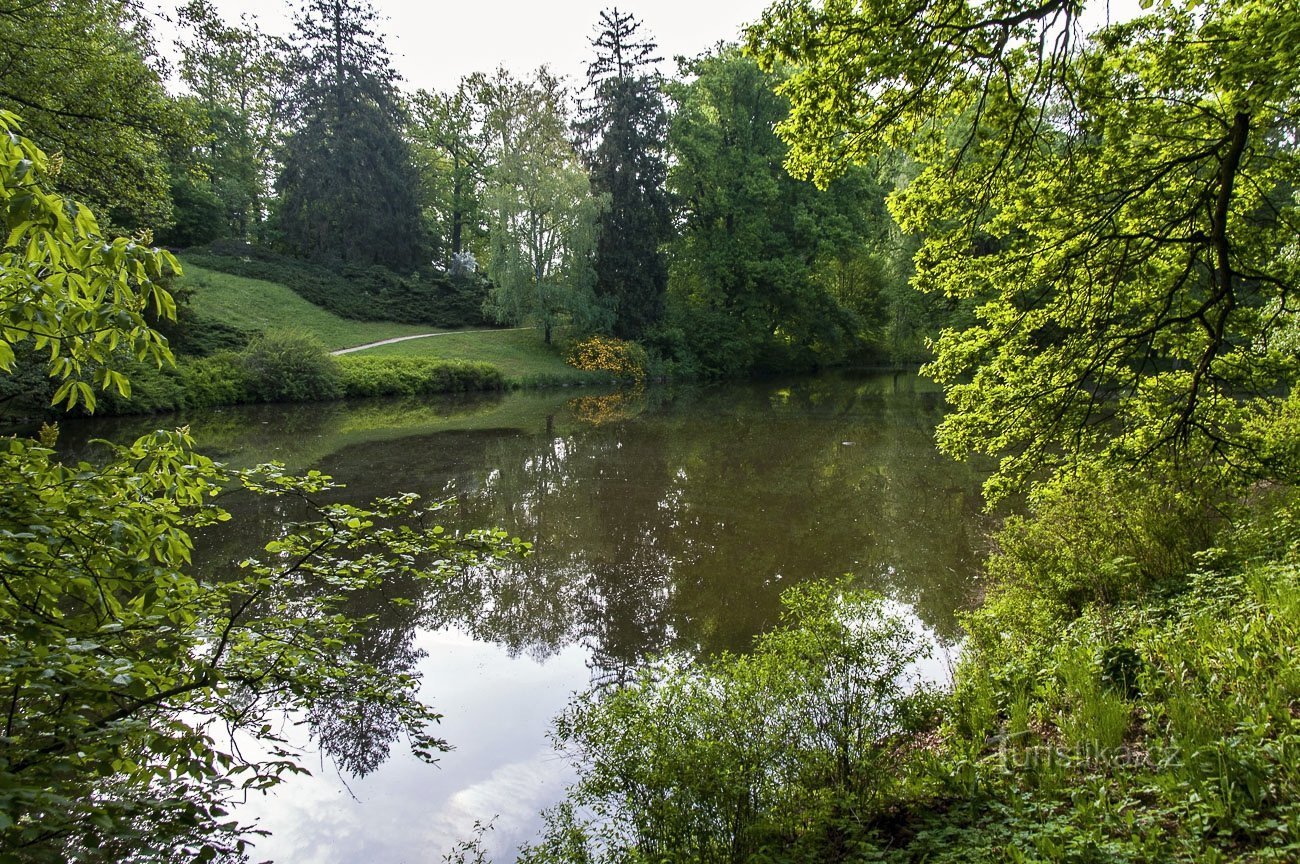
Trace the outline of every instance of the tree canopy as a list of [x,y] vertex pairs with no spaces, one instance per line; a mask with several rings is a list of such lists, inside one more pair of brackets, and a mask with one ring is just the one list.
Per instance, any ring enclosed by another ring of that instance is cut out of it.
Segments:
[[[197,237],[192,229],[177,238],[181,246],[225,236],[265,241],[264,222],[273,194],[271,164],[273,152],[280,144],[290,109],[292,53],[287,41],[264,33],[253,19],[234,24],[222,20],[210,0],[192,0],[178,10],[179,22],[188,29],[188,37],[178,40],[179,56],[178,73],[191,94],[181,103],[189,105],[203,139],[174,166],[172,183],[178,223],[187,218],[185,201],[206,196],[217,202],[217,222],[202,227],[203,238]],[[178,233],[187,226],[178,224]]]
[[602,201],[594,196],[586,173],[566,133],[565,92],[543,68],[529,81],[516,80],[503,70],[480,83],[480,97],[487,108],[487,124],[498,158],[491,174],[489,199],[492,207],[490,271],[494,285],[486,307],[501,321],[516,324],[528,322],[540,327],[548,344],[557,325],[571,322],[588,329],[601,314],[592,290],[591,255]]
[[969,303],[976,311],[972,325],[943,332],[929,371],[944,383],[954,407],[939,435],[952,452],[984,451],[1003,457],[996,489],[1015,487],[1044,467],[1068,470],[1101,453],[1120,464],[1201,468],[1247,477],[1279,471],[1263,430],[1283,416],[1274,392],[1295,382],[1297,357],[1279,343],[1296,315],[1297,149],[1300,14],[1294,5],[1232,0],[1151,3],[1144,15],[1083,37],[1077,4],[1063,0],[979,4],[938,0],[904,8],[889,3],[791,0],[774,6],[750,35],[750,45],[768,64],[791,62],[795,72],[782,89],[793,105],[780,133],[791,143],[790,169],[823,182],[883,146],[904,147],[922,163],[922,172],[891,204],[903,227],[926,236],[917,258],[917,286]]
[[411,101],[411,121],[408,132],[424,184],[426,205],[434,231],[449,261],[470,250],[471,245],[486,233],[484,194],[491,141],[484,124],[484,105],[477,97],[477,92],[487,79],[481,73],[462,79],[454,93],[441,93],[418,90]]
[[284,147],[277,187],[280,194],[278,226],[283,243],[296,253],[319,261],[384,265],[405,272],[427,263],[428,245],[420,213],[419,180],[402,130],[404,117],[388,56],[373,28],[376,15],[367,0],[308,0],[296,16],[301,64],[296,70],[301,82],[295,98],[296,121]]
[[167,151],[177,144],[194,140],[191,126],[164,89],[147,23],[137,5],[127,0],[72,0],[68,2],[4,0],[0,4],[0,106],[21,116],[29,133],[62,157],[61,184],[102,219],[128,230],[161,227],[171,219]]
[[669,177],[680,227],[671,248],[671,302],[691,333],[698,364],[712,374],[737,375],[759,366],[810,366],[839,359],[884,305],[880,292],[881,263],[868,258],[873,246],[869,213],[880,209],[883,195],[866,170],[853,170],[824,190],[790,176],[782,164],[788,149],[772,130],[787,116],[788,102],[774,90],[781,77],[765,72],[733,46],[695,59],[683,68],[685,81],[669,85],[675,109],[668,139],[675,158]]

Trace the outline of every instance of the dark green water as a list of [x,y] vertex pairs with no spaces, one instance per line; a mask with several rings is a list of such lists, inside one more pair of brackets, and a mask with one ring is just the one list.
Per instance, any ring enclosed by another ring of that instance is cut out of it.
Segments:
[[[536,544],[534,556],[425,589],[412,605],[390,602],[415,586],[391,586],[366,601],[377,621],[363,648],[375,662],[425,675],[425,696],[447,716],[441,733],[458,747],[434,769],[407,759],[378,716],[369,728],[335,728],[328,705],[304,719],[327,754],[312,778],[292,781],[278,796],[249,803],[276,837],[259,844],[259,856],[283,861],[435,860],[477,820],[498,816],[492,844],[503,851],[532,835],[536,810],[556,799],[569,775],[543,734],[573,690],[620,679],[656,652],[740,650],[778,617],[780,591],[795,582],[849,575],[900,604],[942,643],[959,638],[955,614],[970,598],[983,531],[976,469],[955,464],[934,450],[931,435],[943,407],[939,393],[912,374],[812,378],[627,395],[564,391],[421,403],[234,410],[191,420],[203,449],[235,464],[280,459],[296,469],[318,468],[348,485],[343,497],[359,501],[403,491],[456,500],[453,527],[499,526]],[[254,553],[290,513],[269,502],[230,502],[238,531],[201,538],[208,567]],[[86,435],[126,438],[148,425],[131,421],[66,430],[71,447]]]

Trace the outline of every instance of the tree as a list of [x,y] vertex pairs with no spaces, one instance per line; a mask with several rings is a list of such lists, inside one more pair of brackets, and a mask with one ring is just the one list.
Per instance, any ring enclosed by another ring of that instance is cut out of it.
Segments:
[[870,312],[883,306],[876,285],[849,272],[870,252],[867,213],[883,196],[865,171],[854,171],[825,191],[790,177],[782,165],[787,148],[772,130],[787,114],[787,101],[773,90],[779,80],[731,47],[686,63],[682,71],[690,83],[677,83],[670,89],[676,106],[669,137],[674,160],[668,183],[679,207],[680,234],[672,244],[671,285],[672,301],[684,316],[696,358],[705,371],[728,376],[746,372],[762,361],[772,365],[808,365],[839,358],[864,327],[855,310]]
[[295,95],[297,122],[285,145],[277,185],[279,193],[278,226],[283,243],[295,253],[320,262],[378,264],[406,272],[428,262],[428,242],[422,227],[418,180],[409,147],[401,133],[404,120],[387,54],[373,27],[376,15],[366,0],[310,0],[298,11],[297,24],[301,55],[297,73],[302,83]]
[[[186,431],[153,433],[109,452],[96,464],[63,465],[52,448],[58,431],[48,426],[38,440],[10,437],[0,449],[0,535],[5,538],[0,564],[0,724],[0,845],[8,859],[25,862],[84,860],[203,860],[244,849],[243,827],[228,818],[225,805],[231,795],[269,787],[300,768],[271,731],[272,710],[306,710],[316,699],[368,698],[390,714],[426,758],[446,745],[428,732],[436,713],[416,698],[418,683],[410,674],[391,675],[352,652],[362,633],[347,604],[352,594],[391,578],[431,579],[507,548],[499,534],[450,538],[426,521],[410,495],[387,499],[369,509],[327,503],[330,482],[318,474],[294,479],[273,465],[230,472],[196,452]],[[144,322],[146,306],[168,316],[175,308],[161,280],[178,269],[172,256],[130,239],[105,239],[89,209],[50,190],[52,160],[19,134],[13,115],[0,111],[0,205],[6,237],[0,252],[0,370],[14,369],[14,347],[32,343],[47,358],[49,375],[61,382],[56,401],[92,406],[95,386],[129,392],[129,382],[115,367],[126,358],[162,362],[169,358],[165,341]],[[245,560],[231,572],[201,577],[191,568],[192,530],[230,518],[213,500],[233,487],[248,493],[300,499],[319,518],[288,528],[265,545],[265,557]],[[240,751],[234,734],[250,734],[258,746]]]
[[655,42],[637,37],[642,23],[615,8],[600,12],[597,36],[590,41],[598,53],[587,69],[588,102],[577,125],[596,194],[608,197],[608,206],[602,211],[595,252],[596,294],[616,300],[615,333],[624,338],[638,338],[661,319],[668,272],[662,246],[673,233],[665,187],[667,118],[658,75],[653,72]]
[[1069,473],[1096,459],[1147,470],[1153,477],[1188,471],[1201,478],[1275,476],[1285,470],[1262,440],[1288,409],[1273,395],[1294,386],[1297,357],[1279,349],[1277,338],[1296,316],[1297,148],[1300,13],[1294,5],[1238,0],[1158,3],[1136,19],[1078,38],[1078,4],[1060,0],[984,4],[926,2],[904,11],[887,4],[832,2],[822,8],[797,0],[773,7],[749,39],[766,63],[793,62],[797,71],[783,88],[794,106],[780,133],[791,143],[790,168],[823,181],[883,145],[905,146],[924,166],[916,180],[891,203],[903,226],[927,237],[916,258],[918,287],[970,303],[977,311],[971,325],[944,332],[929,372],[944,383],[954,409],[940,429],[940,443],[955,454],[979,450],[1003,457],[994,493],[1025,484],[1043,468]]
[[190,39],[178,41],[180,56],[178,72],[191,94],[188,100],[203,140],[180,159],[173,175],[173,201],[182,215],[190,209],[178,194],[217,200],[222,211],[221,236],[264,240],[264,225],[273,176],[269,167],[283,134],[293,82],[290,73],[290,49],[285,40],[263,33],[254,20],[232,25],[222,20],[210,0],[192,0],[178,10],[179,22],[190,29]]
[[450,259],[469,250],[471,243],[485,235],[484,197],[490,141],[484,122],[482,105],[476,97],[476,91],[485,80],[481,74],[462,79],[454,93],[447,94],[418,90],[412,100],[409,132],[425,190],[426,207],[430,211],[432,224]]
[[165,226],[170,219],[167,150],[175,144],[194,140],[185,117],[168,98],[163,88],[146,21],[136,4],[122,0],[73,0],[69,2],[0,0],[0,107],[23,117],[27,130],[62,157],[61,184],[101,218],[128,231]]
[[555,326],[569,321],[588,328],[601,314],[591,288],[591,258],[601,201],[592,193],[587,175],[565,134],[564,91],[544,69],[538,71],[533,82],[514,81],[503,69],[480,85],[480,98],[488,109],[487,124],[493,139],[496,162],[491,177],[490,198],[492,209],[490,276],[494,284],[487,306],[499,321],[517,324],[531,322],[540,327],[549,345]]

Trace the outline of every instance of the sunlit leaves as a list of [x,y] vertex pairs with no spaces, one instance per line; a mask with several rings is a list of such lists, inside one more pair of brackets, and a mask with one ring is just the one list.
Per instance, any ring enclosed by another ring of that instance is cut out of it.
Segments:
[[130,238],[104,239],[90,211],[47,190],[49,159],[34,144],[18,135],[18,118],[0,111],[0,212],[4,217],[5,242],[0,255],[0,370],[14,369],[14,346],[27,340],[45,356],[48,374],[62,380],[54,398],[56,405],[94,407],[95,397],[89,378],[101,389],[113,388],[126,394],[130,383],[112,368],[116,358],[126,355],[158,363],[172,360],[165,339],[147,325],[145,315],[149,310],[163,318],[175,317],[175,303],[163,284],[181,268],[170,254]]
[[888,143],[909,147],[926,167],[890,204],[901,225],[927,237],[916,259],[916,287],[969,304],[975,320],[941,334],[929,372],[945,384],[955,408],[941,428],[940,442],[953,453],[988,452],[1004,460],[990,490],[998,494],[1033,481],[1042,468],[1068,470],[1098,452],[1129,466],[1230,466],[1241,480],[1266,472],[1249,425],[1297,375],[1297,357],[1259,351],[1295,305],[1295,239],[1300,222],[1294,190],[1300,181],[1296,119],[1300,93],[1293,35],[1300,24],[1295,5],[1221,0],[1161,4],[1149,14],[1082,39],[1067,24],[1079,10],[1069,3],[925,3],[906,21],[878,3],[782,4],[753,33],[752,46],[770,62],[789,59],[797,68],[785,90],[795,106],[782,132],[792,144],[792,165],[823,180]]

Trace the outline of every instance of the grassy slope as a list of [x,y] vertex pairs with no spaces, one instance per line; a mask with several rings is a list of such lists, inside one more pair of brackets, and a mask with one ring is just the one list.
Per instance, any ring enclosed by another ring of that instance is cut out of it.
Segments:
[[499,368],[509,381],[516,384],[561,383],[592,383],[601,380],[600,376],[582,372],[567,365],[554,347],[545,345],[535,330],[505,330],[501,331],[468,331],[386,345],[348,355],[352,357],[386,357],[423,358],[450,360],[472,360],[489,363]]
[[430,332],[430,328],[420,325],[353,321],[344,319],[310,303],[283,285],[240,277],[205,269],[182,261],[185,272],[181,285],[192,290],[191,306],[200,315],[218,319],[242,329],[258,331],[295,329],[314,334],[331,350],[353,346],[394,337]]
[[[229,275],[182,262],[185,269],[184,286],[193,290],[191,305],[202,316],[216,318],[243,329],[260,331],[296,329],[316,335],[331,350],[356,346],[391,338],[434,332],[433,328],[420,325],[347,320],[312,304],[281,284]],[[496,331],[452,332],[448,335],[393,344],[346,355],[345,362],[351,358],[390,357],[480,361],[497,366],[511,385],[598,383],[602,378],[570,368],[554,347],[545,345],[534,330]]]

